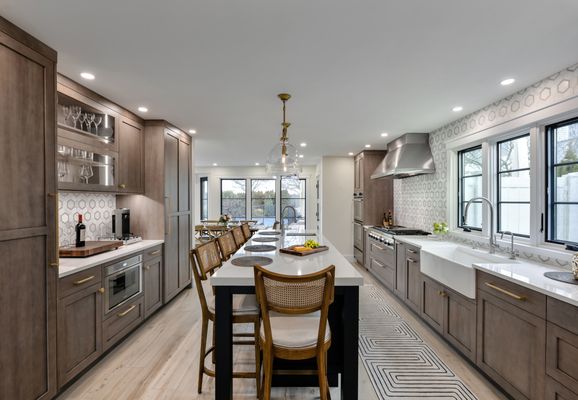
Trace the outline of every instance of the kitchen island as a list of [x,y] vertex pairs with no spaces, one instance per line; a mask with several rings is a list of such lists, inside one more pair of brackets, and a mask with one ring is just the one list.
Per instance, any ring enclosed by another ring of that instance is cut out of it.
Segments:
[[[358,399],[358,336],[359,286],[363,286],[363,277],[341,253],[324,236],[317,239],[321,244],[329,247],[328,251],[304,256],[297,256],[280,253],[279,249],[303,243],[305,237],[293,236],[289,234],[275,236],[263,236],[256,234],[229,260],[212,276],[210,282],[214,286],[216,295],[216,349],[216,368],[215,399],[232,399],[232,373],[233,369],[232,348],[232,295],[237,294],[255,294],[253,267],[238,267],[232,264],[233,259],[249,255],[270,257],[273,262],[265,267],[276,273],[299,276],[316,272],[330,265],[335,265],[335,300],[330,309],[329,321],[332,335],[332,345],[328,354],[328,378],[331,385],[335,386],[341,373],[340,390],[342,399]],[[274,376],[272,384],[280,386],[317,386],[317,376],[305,377],[296,371],[295,375]],[[266,243],[276,246],[275,251],[254,253],[244,250],[247,245],[262,244],[253,240],[258,237],[277,237],[278,241]]]

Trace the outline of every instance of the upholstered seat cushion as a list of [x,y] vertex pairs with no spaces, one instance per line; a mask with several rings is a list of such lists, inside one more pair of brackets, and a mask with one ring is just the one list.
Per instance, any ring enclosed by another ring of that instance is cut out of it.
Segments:
[[[282,347],[290,349],[316,347],[320,320],[320,312],[299,315],[283,314],[270,311],[269,314],[271,325],[273,344],[278,347]],[[331,337],[329,325],[327,322],[325,336],[325,342],[329,341]],[[264,324],[262,322],[260,333],[262,340],[265,340]]]
[[[233,315],[242,315],[257,314],[259,309],[257,301],[255,295],[245,295],[239,294],[237,295],[233,295]],[[215,296],[207,296],[207,305],[210,312],[215,313]]]

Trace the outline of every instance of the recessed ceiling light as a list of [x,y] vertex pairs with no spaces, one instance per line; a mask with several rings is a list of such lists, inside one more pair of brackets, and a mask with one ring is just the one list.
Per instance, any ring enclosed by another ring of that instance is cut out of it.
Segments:
[[371,144],[367,144],[363,147],[368,148],[372,147],[371,146]]
[[303,158],[304,156],[305,155],[301,154],[300,153],[299,158]]
[[139,106],[138,109],[139,112],[143,112],[144,113],[148,112],[148,108],[143,106]]
[[348,154],[349,156],[353,156],[355,154],[353,152],[349,152]]
[[91,73],[87,72],[83,72],[79,75],[84,79],[89,80],[93,80],[95,79],[95,75]]
[[515,81],[516,80],[512,78],[508,78],[503,80],[499,83],[503,86],[507,86],[513,84]]
[[191,134],[196,134],[197,133],[196,130],[192,129],[191,128],[188,132]]
[[307,145],[307,143],[303,142],[301,143],[300,144],[301,147],[306,147]]
[[216,163],[211,164],[214,166],[218,166],[218,164]]
[[388,135],[388,133],[384,132],[382,132],[381,135],[381,137],[387,137]]
[[463,110],[463,107],[461,106],[456,106],[452,108],[452,111],[455,112],[459,112]]
[[260,166],[260,164],[261,163],[257,162],[256,161],[255,166]]

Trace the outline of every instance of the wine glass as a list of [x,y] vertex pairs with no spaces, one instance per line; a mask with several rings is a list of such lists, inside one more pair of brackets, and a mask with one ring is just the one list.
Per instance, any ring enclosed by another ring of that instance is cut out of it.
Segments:
[[63,121],[65,125],[68,124],[67,120],[71,117],[71,113],[72,111],[70,106],[63,105],[62,108],[63,113],[64,121]]
[[92,114],[87,114],[86,122],[87,122],[88,127],[88,131],[92,133],[90,129],[95,120],[95,114],[91,113]]
[[62,181],[62,177],[63,179],[68,173],[68,163],[65,161],[58,161],[57,169],[58,171],[59,180]]
[[98,135],[98,126],[102,123],[103,117],[99,115],[96,115],[94,119],[95,130],[95,134]]
[[88,184],[88,180],[91,175],[87,164],[82,164],[80,172],[80,178],[85,181],[83,182],[86,184]]
[[86,130],[84,129],[83,129],[83,125],[85,122],[87,118],[87,114],[82,112],[78,118],[78,119],[80,123],[80,129],[82,130]]
[[76,123],[80,116],[82,112],[81,108],[78,106],[72,106],[71,109],[71,115],[70,115],[73,121],[73,127],[76,128]]

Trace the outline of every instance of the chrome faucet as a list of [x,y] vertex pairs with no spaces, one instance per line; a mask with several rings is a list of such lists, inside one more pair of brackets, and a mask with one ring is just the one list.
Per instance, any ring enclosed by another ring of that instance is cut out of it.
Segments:
[[469,209],[471,204],[475,201],[480,201],[484,202],[488,205],[490,212],[490,218],[489,241],[489,253],[494,255],[496,248],[500,247],[496,243],[496,239],[494,233],[494,205],[490,200],[485,197],[474,197],[467,202],[464,212],[463,219],[463,225],[466,226],[467,224],[467,218]]
[[285,231],[284,216],[286,210],[289,209],[293,210],[293,219],[296,220],[297,213],[295,208],[292,206],[290,205],[288,205],[284,207],[281,212],[280,225],[281,231],[283,232]]
[[509,254],[509,259],[514,260],[515,260],[519,253],[518,251],[514,249],[514,235],[512,232],[508,231],[503,231],[501,234],[501,239],[503,239],[504,234],[510,235],[511,237],[511,244]]

